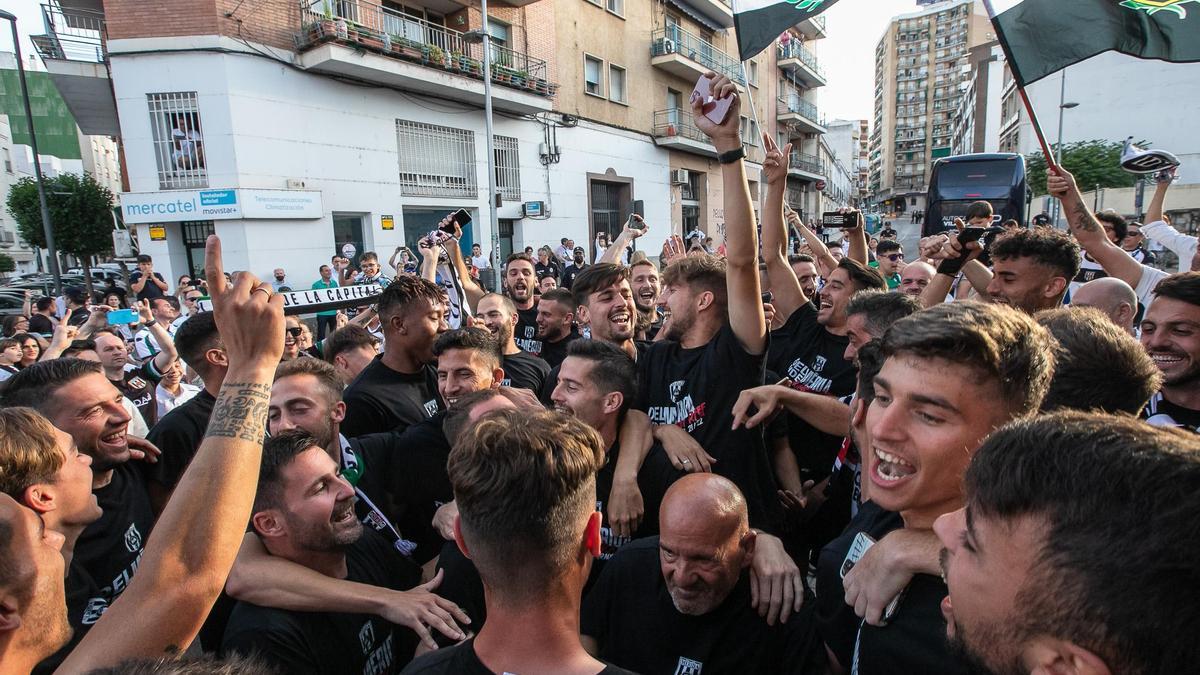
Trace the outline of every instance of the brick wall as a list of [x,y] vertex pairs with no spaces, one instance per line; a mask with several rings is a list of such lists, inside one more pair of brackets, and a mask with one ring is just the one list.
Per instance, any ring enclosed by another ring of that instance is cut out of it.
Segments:
[[[104,9],[109,39],[116,39],[202,35],[215,35],[240,36],[247,40],[285,49],[293,48],[292,35],[298,31],[300,24],[299,3],[295,0],[159,0],[150,3],[145,0],[105,0]],[[232,17],[226,18],[226,13],[232,13]]]

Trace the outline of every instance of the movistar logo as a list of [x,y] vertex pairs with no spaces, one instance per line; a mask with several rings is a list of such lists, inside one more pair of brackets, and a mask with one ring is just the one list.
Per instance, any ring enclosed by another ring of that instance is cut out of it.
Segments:
[[[1136,10],[1144,11],[1151,16],[1161,11],[1167,10],[1176,13],[1180,19],[1186,18],[1187,12],[1184,5],[1194,2],[1200,4],[1200,0],[1123,0],[1120,4],[1121,6]],[[818,4],[824,0],[818,0]]]
[[792,4],[795,9],[803,11],[816,11],[828,0],[785,0],[788,4]]

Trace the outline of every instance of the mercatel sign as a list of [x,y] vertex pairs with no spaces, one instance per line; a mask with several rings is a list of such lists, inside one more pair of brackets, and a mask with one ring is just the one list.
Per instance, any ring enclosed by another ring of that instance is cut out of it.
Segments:
[[[362,306],[374,303],[383,292],[383,288],[378,284],[367,284],[319,289],[292,291],[279,293],[284,299],[284,315],[297,315]],[[202,298],[197,305],[201,311],[212,311],[211,299]]]

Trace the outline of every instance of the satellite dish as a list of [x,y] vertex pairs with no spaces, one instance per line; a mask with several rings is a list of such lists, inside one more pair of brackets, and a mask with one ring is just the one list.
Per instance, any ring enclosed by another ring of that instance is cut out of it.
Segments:
[[1121,167],[1127,172],[1135,174],[1153,174],[1168,169],[1180,166],[1181,163],[1177,157],[1171,153],[1163,150],[1141,148],[1133,143],[1133,137],[1129,137],[1125,142],[1121,157]]

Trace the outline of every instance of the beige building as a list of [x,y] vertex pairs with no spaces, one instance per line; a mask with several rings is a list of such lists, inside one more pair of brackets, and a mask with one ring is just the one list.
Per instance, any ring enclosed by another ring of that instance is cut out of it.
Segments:
[[990,22],[981,0],[949,0],[929,5],[917,12],[894,17],[876,48],[874,123],[870,144],[870,191],[873,199],[885,213],[923,210],[931,161],[951,154],[954,115],[960,104],[971,72],[969,54],[971,49],[992,39]]

